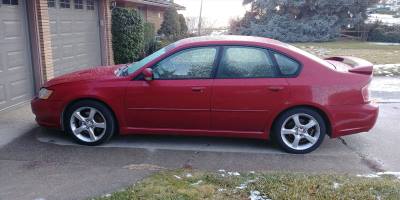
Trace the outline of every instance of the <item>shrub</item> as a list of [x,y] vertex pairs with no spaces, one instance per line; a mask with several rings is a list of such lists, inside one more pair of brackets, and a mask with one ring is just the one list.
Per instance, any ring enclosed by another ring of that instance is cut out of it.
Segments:
[[143,51],[144,30],[143,21],[138,12],[134,10],[125,8],[115,8],[112,12],[112,31],[113,39],[112,37],[114,56],[114,60],[116,64],[129,63],[137,60],[140,56]]
[[364,22],[367,17],[366,12],[367,7],[374,4],[378,0],[334,0],[336,1],[328,0],[244,0],[243,4],[250,4],[250,10],[246,12],[243,18],[239,20],[235,20],[231,21],[230,31],[234,34],[268,37],[288,42],[306,42],[327,41],[335,39],[340,36],[340,30],[345,27],[352,27]]
[[158,31],[158,34],[161,34],[169,38],[169,39],[173,39],[177,38],[180,34],[181,32],[180,25],[179,16],[175,8],[168,8],[164,13],[164,20],[161,25],[161,27]]
[[369,41],[380,42],[387,42],[400,43],[400,25],[395,25],[391,26],[385,25],[378,23],[376,23],[371,25],[370,24],[368,36],[367,40]]
[[156,39],[155,28],[154,24],[150,23],[144,23],[144,53],[143,57],[144,57],[151,54],[157,50],[157,43]]

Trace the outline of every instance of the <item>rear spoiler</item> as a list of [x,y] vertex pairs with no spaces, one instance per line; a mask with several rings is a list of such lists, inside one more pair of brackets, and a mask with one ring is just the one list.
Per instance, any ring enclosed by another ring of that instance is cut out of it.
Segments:
[[336,56],[334,57],[327,58],[324,60],[331,60],[341,62],[351,67],[348,71],[354,73],[369,75],[372,75],[373,73],[373,64],[363,59],[355,57],[347,56]]

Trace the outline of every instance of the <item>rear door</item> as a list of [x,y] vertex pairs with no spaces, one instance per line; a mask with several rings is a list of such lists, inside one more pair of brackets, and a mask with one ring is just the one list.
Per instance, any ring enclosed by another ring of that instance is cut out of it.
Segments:
[[213,89],[211,101],[211,129],[216,131],[247,132],[252,132],[256,134],[262,134],[265,130],[271,111],[284,105],[289,95],[289,91],[287,81],[283,78],[278,78],[280,73],[274,63],[276,63],[271,56],[271,54],[268,50],[254,47],[232,46],[228,46],[223,48],[223,52],[213,84]]

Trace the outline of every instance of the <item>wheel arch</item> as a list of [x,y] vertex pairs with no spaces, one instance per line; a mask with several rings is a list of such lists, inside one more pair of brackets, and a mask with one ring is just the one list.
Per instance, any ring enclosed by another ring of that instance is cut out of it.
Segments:
[[77,103],[81,101],[94,101],[102,104],[108,108],[111,112],[116,122],[115,124],[116,126],[117,134],[119,131],[119,120],[115,112],[112,108],[111,106],[110,106],[104,101],[97,98],[91,97],[84,97],[82,98],[74,99],[65,105],[61,114],[60,119],[61,128],[64,132],[65,129],[64,124],[64,120],[66,113],[66,112],[68,109],[68,108]]
[[330,137],[332,137],[332,124],[330,119],[326,111],[324,111],[321,107],[313,105],[304,104],[302,105],[293,105],[282,110],[274,117],[272,122],[269,128],[269,132],[272,133],[273,129],[274,126],[279,117],[284,113],[290,110],[297,108],[305,108],[313,110],[320,114],[326,124],[327,131],[327,135]]

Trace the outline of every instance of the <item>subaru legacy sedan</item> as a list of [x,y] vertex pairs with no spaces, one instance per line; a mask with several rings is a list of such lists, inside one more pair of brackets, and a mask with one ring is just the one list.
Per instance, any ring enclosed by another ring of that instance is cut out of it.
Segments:
[[368,88],[372,78],[373,64],[360,58],[340,56],[322,59],[290,45],[272,39],[242,36],[219,36],[188,38],[174,43],[135,63],[123,65],[93,68],[64,75],[51,80],[44,84],[39,93],[31,102],[33,112],[39,125],[64,130],[79,144],[96,145],[106,142],[116,134],[124,135],[133,134],[158,134],[252,138],[265,140],[271,139],[288,153],[309,153],[319,147],[326,135],[332,138],[368,131],[374,126],[378,115],[378,106],[371,102]]

